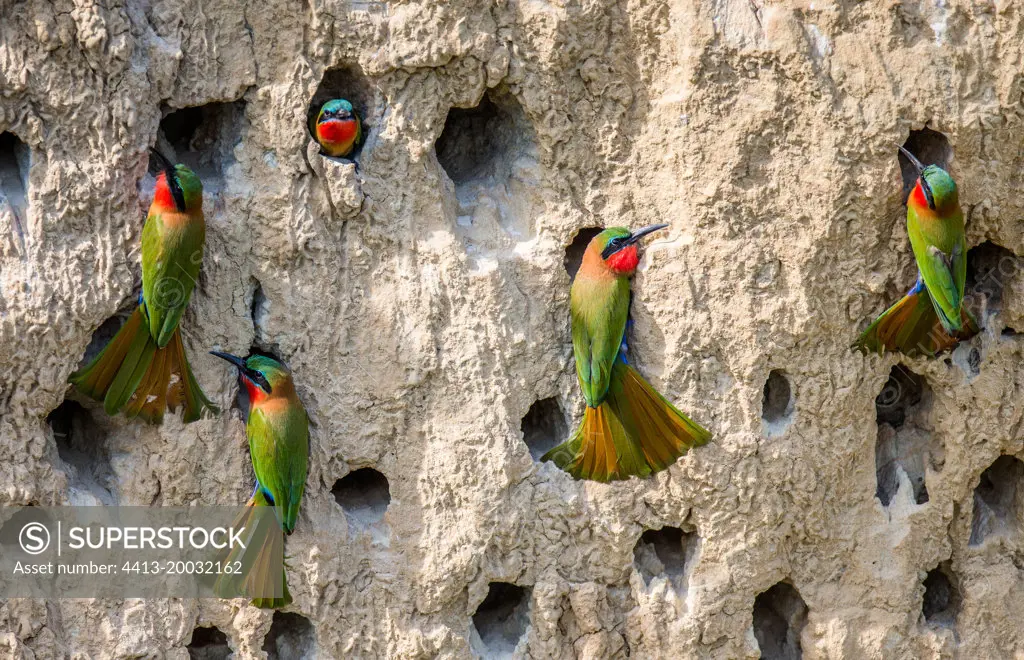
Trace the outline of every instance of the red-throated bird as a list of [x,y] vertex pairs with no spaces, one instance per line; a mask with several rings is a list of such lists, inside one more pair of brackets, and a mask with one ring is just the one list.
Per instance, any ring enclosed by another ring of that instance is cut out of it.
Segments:
[[205,237],[205,223],[202,207],[202,185],[198,177],[185,165],[174,165],[153,149],[163,169],[157,178],[154,196],[142,233],[142,293],[138,307],[106,347],[90,364],[71,375],[69,379],[82,393],[103,402],[105,411],[112,416],[123,409],[127,417],[137,416],[154,423],[162,422],[165,409],[183,404],[183,420],[189,422],[199,419],[205,409],[217,412],[197,383],[187,360],[178,325],[189,301],[201,267]]
[[[249,395],[249,410],[246,431],[249,443],[250,455],[257,482],[248,506],[274,506],[277,519],[283,532],[290,535],[294,529],[306,481],[308,453],[308,416],[295,390],[291,374],[280,362],[262,355],[254,355],[245,360],[230,354],[213,351],[211,353],[231,363],[238,369],[239,377]],[[279,565],[275,557],[283,557],[283,547],[276,547],[276,543],[283,540],[280,535],[271,535],[272,543],[256,547],[259,552],[246,563],[254,567],[243,577],[247,585],[245,593],[254,594],[253,605],[265,608],[280,608],[292,602],[283,568],[279,579],[272,567]],[[275,598],[269,594],[281,594]]]
[[587,405],[582,423],[571,438],[543,456],[574,476],[603,482],[645,476],[666,468],[692,447],[702,445],[710,440],[710,433],[687,417],[656,391],[625,359],[625,336],[631,299],[630,280],[639,261],[638,242],[642,237],[668,225],[654,225],[632,233],[624,227],[607,228],[591,240],[571,289],[570,301],[574,352],[578,379]]
[[853,346],[857,351],[882,353],[887,350],[906,354],[933,356],[974,335],[979,331],[975,320],[964,304],[967,252],[963,215],[959,203],[957,186],[951,176],[937,165],[924,166],[914,155],[900,146],[900,150],[917,171],[918,177],[907,201],[907,229],[919,274],[916,284],[903,298],[878,317],[860,336]]
[[362,141],[362,128],[360,118],[350,102],[342,99],[334,99],[324,103],[315,121],[314,134],[322,149],[322,153],[332,157],[350,157]]

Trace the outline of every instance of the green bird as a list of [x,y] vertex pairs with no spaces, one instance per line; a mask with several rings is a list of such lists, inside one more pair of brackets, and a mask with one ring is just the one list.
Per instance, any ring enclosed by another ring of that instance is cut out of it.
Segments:
[[570,438],[544,455],[541,460],[549,460],[575,477],[603,482],[646,476],[666,468],[692,447],[702,445],[710,440],[710,433],[691,420],[654,389],[627,361],[626,333],[631,298],[630,281],[639,261],[638,243],[641,238],[668,225],[660,224],[632,232],[622,227],[607,228],[591,240],[571,288],[570,301],[573,344],[577,375],[587,406],[580,426]]
[[[273,506],[278,523],[285,534],[290,535],[294,530],[306,482],[309,441],[307,413],[296,393],[291,374],[285,366],[272,358],[254,354],[247,359],[212,350],[212,354],[229,362],[237,368],[240,380],[248,392],[249,408],[246,430],[256,482],[255,490],[248,503],[249,507]],[[283,548],[276,545],[284,539],[278,534],[269,536],[270,542],[256,547],[257,555],[250,560],[254,568],[244,576],[247,585],[245,593],[254,594],[253,605],[265,608],[282,608],[291,602],[284,570],[278,583],[272,568],[278,564],[276,557],[283,556]]]
[[152,423],[162,423],[165,408],[174,409],[183,403],[183,418],[186,423],[199,419],[205,410],[217,411],[197,383],[186,357],[179,329],[179,322],[187,307],[201,268],[205,236],[205,222],[202,209],[202,182],[191,170],[182,164],[173,165],[157,151],[153,150],[163,170],[157,177],[154,196],[142,233],[142,290],[138,307],[110,342],[92,362],[69,377],[69,381],[84,394],[103,402],[107,414],[114,415],[123,409],[127,417],[140,417]]
[[912,356],[922,355],[933,356],[979,333],[977,323],[964,304],[967,252],[964,221],[955,181],[945,170],[936,165],[925,166],[910,152],[899,145],[900,150],[917,171],[918,177],[907,201],[907,229],[919,274],[917,282],[905,296],[881,315],[864,331],[853,345],[854,350],[879,353],[886,351],[899,352]]
[[351,157],[361,144],[363,137],[361,121],[357,112],[349,101],[342,99],[332,99],[323,104],[311,129],[314,135],[321,146],[321,153],[333,157]]

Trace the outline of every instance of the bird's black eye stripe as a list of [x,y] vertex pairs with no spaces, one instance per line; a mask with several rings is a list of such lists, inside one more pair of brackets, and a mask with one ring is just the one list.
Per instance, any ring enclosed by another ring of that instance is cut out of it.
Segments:
[[268,394],[272,393],[272,389],[271,386],[261,372],[252,369],[246,370],[246,376]]
[[920,178],[921,186],[926,198],[927,203],[930,209],[934,210],[936,208],[933,193],[930,185],[925,177],[921,176]]
[[183,190],[180,184],[176,173],[168,173],[168,185],[171,191],[177,207],[180,212],[186,210],[186,204]]
[[616,237],[610,240],[602,252],[602,259],[606,259],[616,252],[622,245],[626,241],[625,237]]

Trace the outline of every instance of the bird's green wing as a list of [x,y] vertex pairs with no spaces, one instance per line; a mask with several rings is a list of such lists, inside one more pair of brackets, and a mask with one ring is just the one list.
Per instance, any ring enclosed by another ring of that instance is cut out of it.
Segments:
[[202,261],[203,247],[205,239],[205,223],[200,219],[185,219],[168,222],[157,213],[147,217],[142,236],[142,264],[143,294],[149,319],[150,333],[160,348],[166,346],[184,313],[197,280]]
[[[966,245],[962,229],[958,232],[953,221],[929,221],[929,228],[931,236],[927,236],[913,209],[909,209],[907,227],[918,268],[943,326],[951,333],[961,329],[961,307],[966,276]],[[938,225],[943,222],[950,226]]]
[[308,447],[308,419],[300,404],[293,404],[268,413],[257,406],[251,407],[247,429],[254,472],[261,486],[269,492],[282,518],[282,526],[287,533],[291,533],[294,528],[304,490],[307,473]]
[[629,282],[625,277],[589,283],[579,282],[581,286],[573,289],[571,304],[573,345],[578,377],[587,405],[596,408],[606,397],[612,369],[620,349],[628,316],[630,295]]

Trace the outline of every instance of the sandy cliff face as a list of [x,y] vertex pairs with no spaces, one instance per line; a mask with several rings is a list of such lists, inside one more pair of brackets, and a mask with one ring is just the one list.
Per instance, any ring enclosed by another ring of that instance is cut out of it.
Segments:
[[[1016,3],[667,1],[303,2],[26,0],[0,3],[0,496],[3,504],[236,504],[249,494],[251,474],[233,375],[205,350],[272,350],[290,364],[313,423],[308,487],[296,533],[287,540],[294,606],[274,616],[236,601],[6,601],[0,605],[0,647],[17,657],[171,657],[231,651],[238,657],[546,657],[797,657],[821,658],[992,657],[1024,652],[1024,467],[1022,455],[1024,284],[1022,277],[1022,14]],[[713,432],[716,440],[650,480],[603,485],[581,483],[534,459],[581,418],[568,329],[569,266],[588,227],[662,222],[672,227],[649,247],[635,283],[633,360],[660,390]],[[207,245],[202,277],[182,326],[198,379],[226,413],[185,427],[173,416],[159,428],[107,416],[64,386],[83,355],[103,345],[133,305],[139,284],[139,236],[152,185],[145,150],[153,144],[196,169],[206,185]],[[921,157],[948,165],[960,184],[971,252],[969,278],[984,332],[943,360],[861,357],[847,349],[859,329],[912,285],[915,273],[902,218],[901,172],[894,145],[909,138]],[[355,167],[319,156],[304,124],[311,103],[336,95],[348,97],[367,114],[368,140]]]

